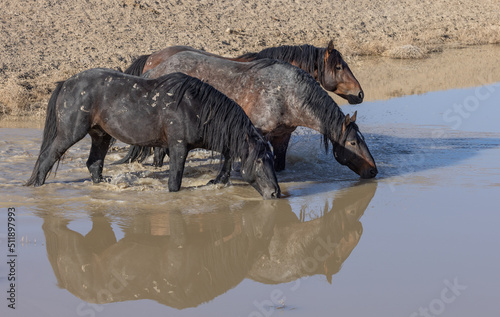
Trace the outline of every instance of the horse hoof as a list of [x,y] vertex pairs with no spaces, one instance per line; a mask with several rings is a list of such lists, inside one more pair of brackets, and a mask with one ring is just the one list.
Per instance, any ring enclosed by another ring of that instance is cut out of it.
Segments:
[[92,178],[93,183],[96,184],[97,184],[103,181],[104,180],[102,176],[101,176],[97,178]]

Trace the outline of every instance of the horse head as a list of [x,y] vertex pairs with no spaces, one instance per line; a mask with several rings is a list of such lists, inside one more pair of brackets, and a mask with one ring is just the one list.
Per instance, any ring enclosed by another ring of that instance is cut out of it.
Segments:
[[248,136],[247,141],[249,145],[249,151],[246,157],[242,157],[242,161],[241,174],[243,179],[251,185],[262,195],[264,199],[279,198],[281,194],[274,167],[274,155],[268,142],[267,142],[259,135],[254,136]]
[[357,114],[357,110],[352,117],[348,113],[345,118],[342,127],[342,133],[338,143],[334,145],[333,152],[336,159],[340,164],[348,166],[352,170],[363,178],[372,178],[376,176],[378,172],[375,162],[364,140],[363,136],[360,132],[357,125],[355,123]]
[[362,102],[364,97],[364,93],[359,83],[338,51],[334,49],[333,41],[330,41],[324,56],[324,69],[323,74],[318,74],[319,79],[321,84],[326,90],[331,91],[343,98],[348,100],[349,104],[358,104]]

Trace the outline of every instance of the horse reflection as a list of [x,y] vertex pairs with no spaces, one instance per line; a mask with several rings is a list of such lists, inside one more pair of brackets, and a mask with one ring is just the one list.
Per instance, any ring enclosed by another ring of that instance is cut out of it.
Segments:
[[269,252],[261,256],[254,264],[248,273],[248,277],[261,283],[272,284],[290,282],[302,277],[320,274],[324,274],[328,282],[332,283],[332,276],[339,272],[343,263],[349,256],[360,240],[363,230],[360,219],[374,196],[377,186],[377,182],[356,185],[337,194],[330,208],[326,201],[322,217],[304,222],[295,217],[283,217],[277,216],[273,235],[269,247]]
[[194,307],[209,301],[233,288],[247,277],[263,283],[280,283],[294,280],[307,275],[326,274],[329,281],[358,243],[362,230],[360,219],[376,190],[376,183],[369,183],[342,190],[330,208],[326,202],[322,217],[305,222],[300,221],[287,201],[250,201],[225,207],[212,213],[186,214],[174,210],[161,213],[137,213],[133,216],[119,216],[118,221],[125,235],[118,241],[111,225],[113,221],[101,211],[92,212],[92,228],[85,236],[68,228],[69,220],[61,216],[45,215],[43,229],[46,239],[48,257],[54,271],[59,286],[85,301],[98,304],[130,300],[151,299],[165,305],[179,309]]
[[251,201],[243,205],[244,211],[240,210],[194,215],[184,215],[175,211],[158,214],[139,214],[132,218],[124,219],[124,237],[117,242],[108,217],[96,213],[92,217],[93,227],[85,236],[68,228],[69,221],[63,218],[48,216],[44,217],[43,229],[46,237],[48,257],[60,287],[64,288],[85,301],[99,304],[127,300],[152,299],[169,306],[180,309],[188,307],[193,307],[210,300],[236,286],[243,280],[251,265],[259,255],[267,250],[274,224],[274,209],[272,204]]

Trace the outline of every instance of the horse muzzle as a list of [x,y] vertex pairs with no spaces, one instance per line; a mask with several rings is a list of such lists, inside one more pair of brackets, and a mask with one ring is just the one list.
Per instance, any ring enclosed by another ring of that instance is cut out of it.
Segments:
[[279,188],[277,190],[271,191],[266,191],[262,193],[263,198],[266,200],[273,199],[277,199],[281,197],[281,192]]
[[276,199],[281,197],[281,191],[278,185],[277,187],[271,188],[265,188],[260,190],[256,188],[262,196],[264,200],[275,199]]
[[378,174],[378,170],[376,166],[369,164],[364,164],[364,166],[360,168],[355,166],[355,165],[350,162],[344,165],[348,167],[362,178],[364,179],[368,179],[373,178]]
[[350,104],[359,104],[363,102],[364,97],[364,93],[361,89],[358,94],[350,94],[346,96],[349,103]]
[[360,173],[359,174],[361,178],[366,179],[374,178],[378,173],[378,169],[375,167],[371,167],[369,168],[364,170]]

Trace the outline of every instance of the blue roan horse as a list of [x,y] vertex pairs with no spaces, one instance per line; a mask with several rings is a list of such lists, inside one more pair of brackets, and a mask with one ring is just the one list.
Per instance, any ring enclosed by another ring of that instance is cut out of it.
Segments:
[[132,145],[163,147],[169,151],[170,165],[168,187],[170,191],[179,191],[185,162],[189,150],[196,148],[204,148],[222,153],[228,161],[238,158],[242,161],[241,176],[249,183],[265,198],[276,198],[280,196],[280,190],[274,170],[273,154],[268,143],[256,129],[242,109],[233,101],[211,86],[197,79],[181,73],[174,73],[154,79],[146,79],[107,69],[92,69],[80,73],[59,84],[53,93],[48,105],[41,149],[31,177],[25,185],[42,185],[53,166],[71,146],[83,138],[88,132],[93,140],[87,165],[94,183],[101,182],[103,163],[112,137]]
[[[344,115],[336,103],[328,94],[308,73],[288,63],[271,59],[261,59],[249,62],[237,62],[191,51],[182,51],[171,56],[142,76],[154,78],[174,72],[181,72],[203,80],[229,97],[242,107],[253,123],[272,144],[275,156],[275,171],[284,170],[287,149],[291,134],[299,125],[310,128],[322,133],[326,149],[331,142],[334,156],[339,163],[348,167],[363,178],[371,178],[376,176],[378,172],[375,162],[355,121],[357,116]],[[137,147],[132,147],[127,157],[116,163],[131,161],[143,154]],[[165,154],[155,150],[155,165],[160,166]],[[216,179],[225,179],[224,174]],[[225,171],[229,171],[230,166],[226,166]],[[150,153],[147,148],[144,153]]]

